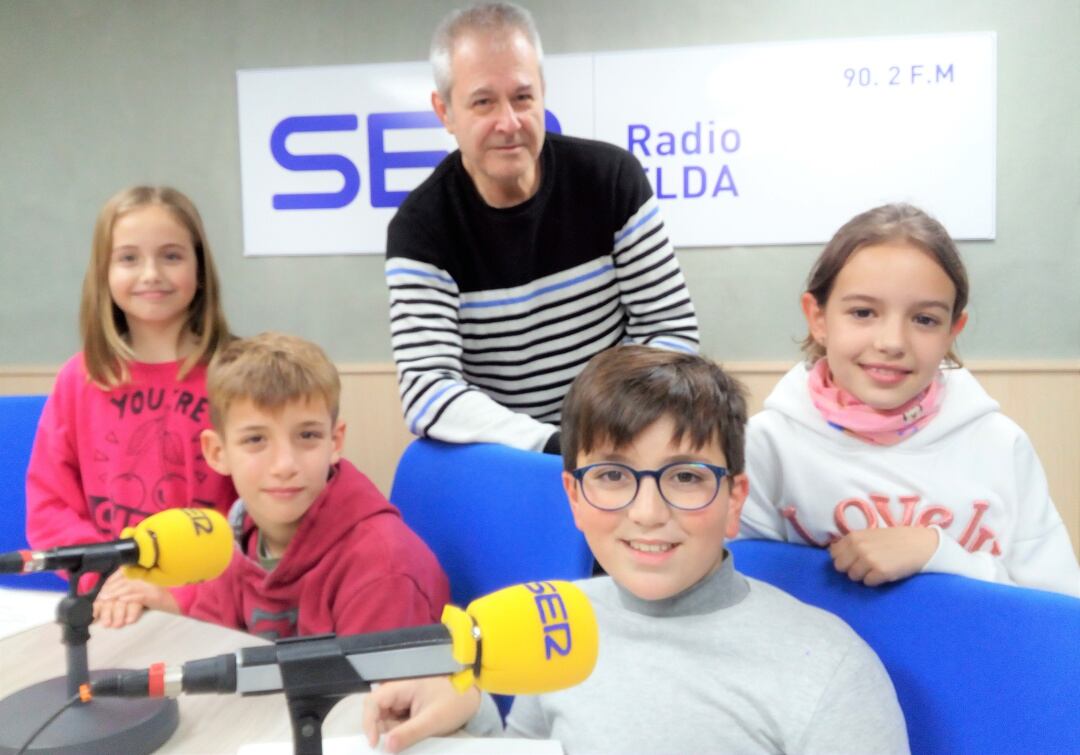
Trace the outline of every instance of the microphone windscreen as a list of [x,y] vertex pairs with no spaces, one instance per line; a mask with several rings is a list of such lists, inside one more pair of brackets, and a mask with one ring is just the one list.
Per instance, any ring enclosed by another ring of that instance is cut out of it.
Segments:
[[580,588],[566,581],[541,581],[509,587],[473,601],[465,611],[474,621],[480,633],[479,653],[480,669],[475,681],[478,687],[489,692],[504,694],[536,694],[572,687],[587,678],[595,665],[598,651],[598,630],[592,606]]
[[135,540],[139,550],[138,564],[124,567],[125,576],[161,586],[170,587],[199,582],[218,577],[227,567],[233,554],[233,533],[226,519],[215,510],[203,508],[178,508],[166,510],[148,517],[135,526],[124,529],[120,536]]

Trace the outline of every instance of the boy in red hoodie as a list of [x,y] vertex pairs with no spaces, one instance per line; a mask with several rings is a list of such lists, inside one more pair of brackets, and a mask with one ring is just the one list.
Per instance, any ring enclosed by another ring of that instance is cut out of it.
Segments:
[[202,451],[211,469],[231,477],[240,497],[229,514],[236,533],[236,550],[227,571],[217,579],[174,594],[160,608],[272,638],[325,633],[354,634],[437,622],[449,597],[448,582],[434,555],[366,476],[341,457],[345,427],[338,417],[340,382],[336,368],[317,345],[292,336],[268,333],[236,341],[223,348],[210,365],[207,381],[213,429],[202,431]]

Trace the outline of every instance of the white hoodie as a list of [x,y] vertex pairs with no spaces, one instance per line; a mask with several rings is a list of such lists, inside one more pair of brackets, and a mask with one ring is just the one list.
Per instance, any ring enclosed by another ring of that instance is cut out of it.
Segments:
[[825,546],[850,531],[871,527],[914,525],[932,526],[939,531],[939,546],[922,571],[951,573],[996,582],[1046,589],[1080,597],[1080,569],[1063,522],[1050,497],[1045,475],[1032,444],[1020,426],[1000,413],[998,405],[966,369],[946,370],[942,402],[938,414],[918,432],[892,447],[873,445],[830,427],[810,399],[807,367],[800,363],[786,374],[748,425],[747,466],[751,490],[743,510],[739,537],[755,537]]

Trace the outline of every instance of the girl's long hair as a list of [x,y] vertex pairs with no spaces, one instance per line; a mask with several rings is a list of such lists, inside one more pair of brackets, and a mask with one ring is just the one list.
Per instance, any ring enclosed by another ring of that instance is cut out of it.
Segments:
[[90,262],[84,278],[80,311],[80,326],[85,367],[90,379],[107,391],[126,382],[131,378],[128,363],[136,358],[127,338],[128,327],[125,315],[111,297],[108,281],[114,227],[118,219],[136,209],[151,205],[162,205],[191,234],[197,265],[197,289],[188,311],[185,327],[197,337],[195,349],[182,362],[177,377],[182,380],[198,363],[208,363],[219,347],[231,339],[220,298],[220,289],[216,269],[200,215],[191,200],[178,190],[168,187],[135,186],[121,191],[108,200],[98,215],[94,231]]

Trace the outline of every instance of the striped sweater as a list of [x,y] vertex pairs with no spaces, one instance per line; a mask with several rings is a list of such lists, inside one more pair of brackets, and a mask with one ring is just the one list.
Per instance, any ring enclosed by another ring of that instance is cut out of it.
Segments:
[[464,169],[458,151],[451,154],[407,198],[389,225],[387,263],[392,344],[406,422],[413,433],[454,443],[491,442],[540,451],[557,429],[562,399],[574,378],[594,354],[625,341],[697,352],[699,337],[693,306],[648,181],[635,157],[613,145],[548,133],[540,158],[541,185],[534,197],[511,208],[492,208],[482,200]]

